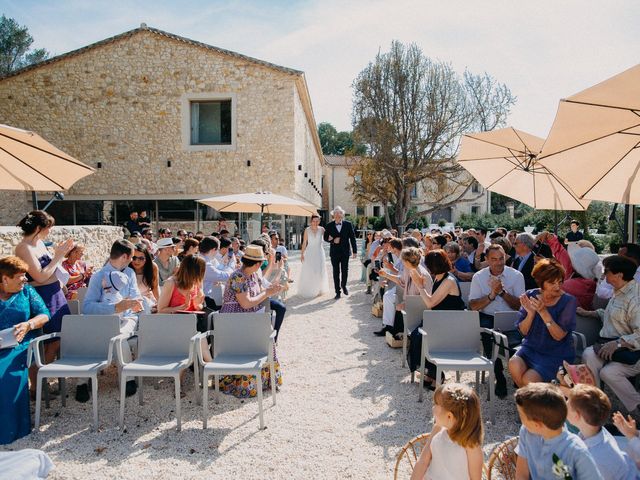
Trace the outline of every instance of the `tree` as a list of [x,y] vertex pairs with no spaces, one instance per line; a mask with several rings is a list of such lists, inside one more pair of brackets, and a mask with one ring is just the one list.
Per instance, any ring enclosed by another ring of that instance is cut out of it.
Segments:
[[[479,197],[462,199],[471,187],[473,179],[454,161],[462,134],[468,131],[490,129],[504,125],[509,111],[515,100],[508,88],[486,74],[479,76],[466,72],[460,78],[448,64],[431,60],[415,44],[405,45],[394,40],[389,52],[379,54],[353,81],[354,97],[352,113],[355,141],[365,144],[368,155],[355,164],[350,173],[361,181],[354,183],[352,189],[354,197],[393,205],[393,224],[402,227],[414,219],[461,201],[472,201]],[[410,215],[412,189],[418,183],[426,193],[417,203],[418,208]],[[381,185],[387,185],[382,191],[384,195],[379,195]]]
[[352,132],[344,131],[338,132],[334,126],[327,122],[323,122],[318,125],[318,132],[323,153],[326,155],[341,155],[356,156],[365,154],[365,148],[362,144],[357,144],[354,140]]
[[15,20],[2,15],[0,18],[0,77],[8,74],[23,67],[48,59],[49,53],[44,49],[29,50],[34,40],[28,31],[27,27],[20,26]]

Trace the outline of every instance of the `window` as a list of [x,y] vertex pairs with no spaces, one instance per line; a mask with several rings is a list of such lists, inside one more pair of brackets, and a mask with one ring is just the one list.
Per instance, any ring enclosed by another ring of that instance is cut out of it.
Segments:
[[235,150],[236,122],[236,95],[228,93],[193,93],[182,95],[182,136],[183,148],[188,151],[225,150]]
[[158,203],[158,221],[195,221],[195,212],[196,206],[194,200],[160,200]]
[[378,217],[380,216],[380,206],[374,206],[373,209],[373,216]]
[[[60,201],[57,200],[51,203],[47,209],[47,213],[53,216],[56,222],[56,225],[74,225],[74,206],[73,201],[64,200]],[[49,201],[42,201],[38,200],[38,208],[42,209]]]
[[418,193],[417,184],[414,184],[411,190],[410,195],[411,198],[414,199],[418,197]]
[[364,206],[362,206],[358,205],[356,208],[356,216],[364,216],[365,214],[365,210]]
[[474,215],[479,215],[480,213],[480,206],[475,205],[471,207],[471,213]]
[[473,181],[472,188],[471,187],[472,193],[481,193],[481,188],[478,182],[477,181]]

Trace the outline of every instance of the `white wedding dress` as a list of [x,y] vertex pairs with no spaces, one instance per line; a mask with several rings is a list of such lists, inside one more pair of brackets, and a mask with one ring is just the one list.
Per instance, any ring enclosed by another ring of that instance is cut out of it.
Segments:
[[301,266],[299,279],[297,281],[298,291],[298,295],[304,298],[314,298],[329,291],[326,263],[326,258],[323,246],[323,237],[324,229],[319,227],[315,234],[309,226],[306,230],[307,240],[307,246],[305,250],[304,259]]

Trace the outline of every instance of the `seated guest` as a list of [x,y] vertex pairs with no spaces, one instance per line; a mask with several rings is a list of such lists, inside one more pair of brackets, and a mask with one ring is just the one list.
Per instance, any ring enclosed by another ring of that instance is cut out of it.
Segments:
[[154,261],[157,267],[159,272],[160,286],[162,286],[167,279],[176,273],[180,263],[178,257],[174,255],[175,251],[173,240],[165,237],[158,240],[157,245],[158,250],[157,252],[157,256]]
[[181,241],[179,242],[183,242],[188,238],[187,231],[183,229],[179,229],[176,233],[176,237]]
[[[636,469],[640,469],[640,433],[636,427],[636,420],[629,415],[626,418],[618,411],[613,414],[613,423],[618,430],[624,435],[626,442],[626,446],[620,445],[631,459],[636,466]],[[618,440],[618,443],[625,443]]]
[[[276,261],[275,252],[270,246],[270,241],[267,235],[265,238],[260,238],[252,242],[251,244],[260,246],[266,259],[256,273],[257,277],[262,289],[269,289],[272,285],[276,285],[280,286],[279,293],[289,288],[287,283],[283,283],[282,276],[284,265],[284,260]],[[283,302],[278,299],[277,295],[270,295],[269,301],[271,310],[275,313],[274,329],[276,330],[276,344],[278,339],[280,330],[286,313],[286,307]]]
[[133,253],[130,267],[134,270],[139,291],[145,303],[145,311],[151,311],[155,313],[160,294],[159,289],[159,274],[157,265],[154,263],[150,253],[144,244],[137,244]]
[[474,273],[471,265],[467,259],[463,257],[461,248],[456,242],[450,242],[445,245],[444,250],[447,254],[449,259],[452,264],[452,274],[460,281],[471,281]]
[[608,422],[611,412],[611,402],[605,393],[594,385],[578,384],[569,390],[569,395],[567,401],[568,412],[567,419],[569,423],[579,429],[580,434],[596,464],[600,473],[605,480],[636,480],[636,466],[628,456],[621,450],[613,436],[603,426]]
[[520,316],[515,325],[523,336],[521,348],[509,359],[509,371],[513,380],[519,387],[536,382],[548,382],[555,378],[559,367],[565,361],[572,363],[576,355],[571,333],[575,328],[576,322],[575,315],[577,302],[574,297],[563,292],[564,268],[555,260],[544,259],[537,263],[533,269],[532,274],[540,288],[528,291],[519,298],[521,303]]
[[[427,269],[433,277],[433,283],[430,294],[429,288],[421,288],[419,293],[427,308],[433,310],[464,310],[465,307],[457,281],[451,272],[451,263],[444,250],[439,249],[429,252],[426,256],[425,261]],[[411,373],[419,367],[421,360],[422,336],[418,330],[422,325],[418,326],[411,334],[411,342],[407,357]],[[425,379],[425,385],[430,389],[435,379],[436,366],[427,360],[428,375]],[[417,284],[419,278],[414,270],[411,277]]]
[[69,273],[69,278],[66,285],[67,290],[66,297],[69,301],[70,300],[76,297],[76,292],[79,288],[86,287],[90,278],[93,269],[88,267],[82,259],[85,249],[83,245],[76,244],[67,254],[65,259],[62,263],[62,267]]
[[[513,248],[511,242],[504,236],[500,236],[493,240],[491,244],[501,245],[505,253],[505,265],[512,267],[515,254],[511,255]],[[487,264],[483,268],[489,265]]]
[[241,244],[241,240],[236,237],[233,237],[229,240],[231,240],[231,248],[235,257],[239,260],[243,253],[240,249]]
[[49,321],[49,312],[44,302],[32,286],[27,284],[26,273],[28,269],[27,263],[14,255],[0,259],[0,330],[12,329],[13,337],[18,344],[11,346],[0,345],[0,426],[0,445],[8,444],[29,434],[31,430],[28,379],[27,357],[29,342],[39,334],[42,327]]
[[[403,266],[400,256],[402,248],[402,241],[397,238],[391,238],[388,242],[384,244],[386,249],[386,254],[382,259],[382,263],[384,270],[382,269],[378,272],[381,276],[384,275],[398,276],[402,274]],[[387,331],[394,333],[395,314],[396,310],[395,306],[396,300],[396,284],[392,282],[386,285],[383,297],[383,311],[382,318],[383,328],[373,333],[377,336],[385,336]]]
[[[221,313],[238,313],[264,311],[263,302],[278,293],[281,287],[277,284],[264,289],[257,274],[266,258],[262,247],[258,245],[248,245],[241,260],[242,266],[231,275],[225,289],[224,300]],[[222,391],[240,398],[254,397],[257,393],[255,384],[256,378],[243,375],[225,376],[221,381]],[[261,378],[264,388],[271,388],[271,383],[269,367],[262,369]],[[281,385],[282,381],[279,364],[276,360],[276,385]]]
[[142,232],[146,229],[150,229],[151,225],[151,220],[148,216],[146,210],[141,210],[138,217],[137,222]]
[[594,250],[587,248],[581,248],[571,245],[568,250],[572,271],[570,276],[565,278],[563,289],[566,293],[575,296],[580,307],[586,310],[591,310],[598,280],[603,269],[601,260]]
[[640,245],[632,243],[625,243],[620,246],[618,251],[618,255],[628,258],[634,262],[637,267],[635,275],[634,273],[634,278],[636,282],[640,282]]
[[190,255],[197,255],[199,246],[199,242],[192,238],[186,238],[183,243],[183,248],[182,252],[178,256],[179,260],[182,260],[185,256]]
[[593,373],[597,384],[602,380],[610,387],[628,411],[637,413],[637,408],[640,403],[640,395],[629,378],[637,376],[640,372],[640,286],[634,279],[636,265],[629,259],[615,254],[603,260],[606,281],[614,288],[613,297],[604,310],[589,311],[578,308],[577,314],[601,319],[603,323],[598,342],[584,351],[583,359]]
[[[128,240],[116,240],[112,245],[108,262],[97,272],[93,275],[83,302],[82,314],[93,315],[111,315],[116,314],[121,317],[120,333],[131,333],[137,330],[137,314],[143,310],[143,305],[134,270],[128,267],[134,253],[134,247]],[[78,381],[76,392],[76,401],[85,402],[89,400],[89,391],[86,379]],[[134,379],[126,382],[126,396],[132,396],[137,390],[137,385]],[[123,353],[125,362],[131,361],[130,349],[124,349]]]
[[[517,455],[516,472],[515,479],[533,479],[569,478],[583,480],[602,480],[596,464],[584,442],[576,435],[568,431],[564,426],[567,415],[567,407],[564,397],[557,387],[544,383],[532,383],[516,391],[515,400],[522,425],[520,429],[518,443],[515,451]],[[566,473],[561,472],[564,466]],[[555,474],[556,468],[560,474]]]
[[533,269],[535,256],[533,252],[536,242],[536,238],[531,234],[525,232],[518,234],[514,245],[516,256],[513,260],[513,268],[521,272],[524,277],[525,283],[525,287],[527,290],[536,288],[536,283],[531,273]]
[[[477,272],[472,279],[470,288],[469,301],[469,309],[479,311],[481,327],[493,329],[495,312],[520,310],[520,297],[525,291],[524,278],[520,272],[510,267],[505,266],[505,253],[501,245],[491,245],[487,248],[486,255],[489,266]],[[501,360],[497,359],[494,368],[496,380],[496,395],[502,398],[507,395],[506,382],[503,372],[503,366]],[[485,356],[491,357],[493,349],[493,336],[483,334],[482,339]],[[504,332],[509,338],[509,347],[512,348],[520,343],[521,338],[519,332]]]
[[129,234],[130,237],[132,235],[136,232],[141,232],[142,228],[139,224],[138,221],[138,213],[136,212],[130,212],[130,219],[125,222],[124,227],[128,230]]
[[217,305],[213,297],[213,293],[215,285],[225,284],[234,271],[233,266],[221,264],[217,259],[217,255],[219,247],[219,240],[211,235],[203,238],[199,245],[200,254],[204,259],[206,263],[206,269],[203,284],[203,289],[205,296],[205,302],[208,308],[215,310],[219,310],[223,305]]
[[466,258],[473,267],[475,260],[476,253],[478,246],[478,242],[476,238],[471,235],[466,236],[468,237],[464,237],[462,246],[463,252],[462,256]]
[[201,242],[202,240],[205,236],[203,232],[201,231],[197,231],[199,232],[196,232],[193,238]]

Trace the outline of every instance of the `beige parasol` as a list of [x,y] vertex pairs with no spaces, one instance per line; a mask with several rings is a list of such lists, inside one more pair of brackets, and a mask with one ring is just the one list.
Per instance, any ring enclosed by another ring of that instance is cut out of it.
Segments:
[[537,161],[537,156],[545,140],[535,136],[509,127],[502,129],[464,135],[460,152],[457,159],[458,163],[471,173],[476,180],[490,191],[504,195],[538,209],[567,210],[583,210],[588,206],[589,201],[580,200],[576,195]]
[[640,203],[640,89],[640,64],[626,71],[561,101],[553,125],[539,157],[541,163],[565,183],[581,198],[631,204]]
[[93,173],[94,169],[73,158],[52,145],[34,132],[23,130],[0,124],[0,190],[51,191],[66,190],[83,177]]
[[205,198],[197,201],[216,209],[221,212],[263,213],[274,214],[300,216],[310,216],[317,213],[316,207],[311,204],[269,192],[257,192],[253,193],[244,193]]

